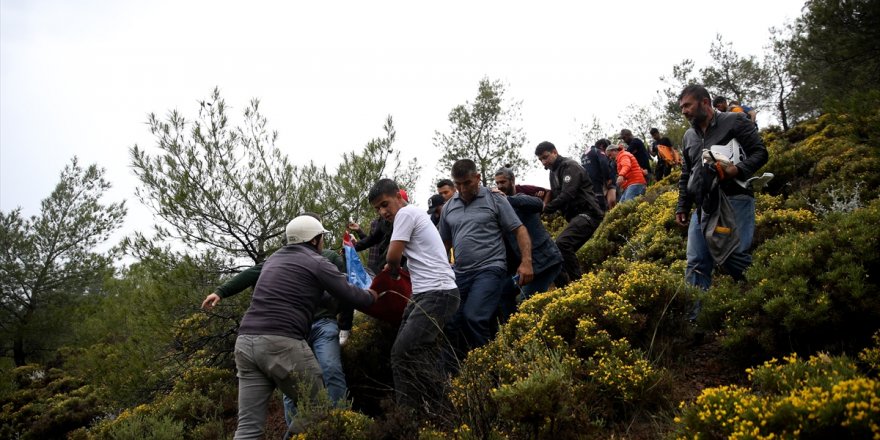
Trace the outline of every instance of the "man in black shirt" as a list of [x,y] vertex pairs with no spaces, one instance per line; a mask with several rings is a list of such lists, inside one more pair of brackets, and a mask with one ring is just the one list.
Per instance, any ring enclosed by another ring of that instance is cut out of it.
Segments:
[[645,181],[650,181],[651,166],[649,154],[644,143],[641,139],[634,137],[632,133],[629,129],[623,129],[620,133],[620,139],[624,141],[627,145],[627,151],[635,156],[636,159],[645,176]]

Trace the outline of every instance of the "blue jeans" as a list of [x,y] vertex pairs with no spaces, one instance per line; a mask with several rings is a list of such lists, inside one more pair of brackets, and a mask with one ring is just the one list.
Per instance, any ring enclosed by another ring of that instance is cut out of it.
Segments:
[[535,294],[538,293],[546,292],[560,272],[562,268],[562,262],[549,267],[534,276],[533,280],[528,284],[521,287],[521,298],[518,298],[518,302],[525,301]]
[[638,196],[645,194],[646,188],[645,184],[630,184],[624,191],[622,195],[619,200],[621,203],[625,201],[631,200]]
[[[724,269],[736,280],[742,280],[745,269],[751,264],[752,258],[749,253],[755,227],[755,199],[748,195],[735,195],[727,198],[734,213],[740,244],[737,250],[730,255],[723,265]],[[703,235],[696,211],[691,218],[688,230],[686,280],[689,284],[696,286],[705,291],[710,288],[714,262]]]
[[519,303],[528,299],[535,294],[547,291],[562,269],[562,262],[559,262],[534,275],[533,280],[528,284],[524,286],[520,286],[511,278],[507,278],[502,289],[502,297],[499,304],[498,319],[501,324],[505,323],[516,310]]
[[459,290],[460,298],[460,305],[452,320],[446,327],[446,332],[456,349],[459,360],[470,350],[486,344],[490,337],[490,323],[498,308],[504,279],[506,275],[506,269],[499,267],[490,267],[465,273],[456,273],[456,284]]
[[[331,402],[336,404],[346,397],[347,391],[347,386],[341,358],[341,348],[339,342],[339,328],[336,320],[328,318],[323,318],[314,321],[311,327],[308,342],[321,369],[323,381],[326,387]],[[296,412],[296,406],[293,400],[285,395],[283,396],[285,420],[289,426]]]

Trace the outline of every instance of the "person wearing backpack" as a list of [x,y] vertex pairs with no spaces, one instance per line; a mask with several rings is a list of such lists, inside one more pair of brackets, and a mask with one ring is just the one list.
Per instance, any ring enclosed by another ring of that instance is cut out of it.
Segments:
[[666,137],[661,137],[657,143],[657,165],[655,169],[655,177],[658,182],[669,174],[673,168],[680,166],[682,160],[678,150],[674,147],[670,138]]

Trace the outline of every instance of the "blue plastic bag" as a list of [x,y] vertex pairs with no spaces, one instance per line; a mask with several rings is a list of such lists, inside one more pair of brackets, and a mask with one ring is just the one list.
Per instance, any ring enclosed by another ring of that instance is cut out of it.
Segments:
[[369,288],[372,282],[372,279],[365,269],[358,254],[355,250],[353,246],[343,245],[346,259],[347,277],[349,283],[358,287],[365,289]]

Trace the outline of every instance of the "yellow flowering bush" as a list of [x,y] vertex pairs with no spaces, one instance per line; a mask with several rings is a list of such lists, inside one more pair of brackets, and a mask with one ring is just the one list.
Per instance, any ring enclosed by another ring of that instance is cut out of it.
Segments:
[[233,371],[225,368],[193,367],[186,370],[170,391],[158,394],[154,401],[124,410],[117,417],[104,419],[88,431],[91,438],[113,438],[112,433],[136,430],[138,426],[146,426],[152,430],[177,432],[177,425],[181,426],[186,438],[212,438],[221,437],[226,431],[221,419],[232,416],[237,412],[237,399],[236,382]]
[[585,270],[591,270],[599,267],[612,256],[620,256],[629,261],[641,260],[655,262],[661,265],[668,265],[684,258],[685,231],[675,224],[675,208],[679,193],[666,186],[666,193],[651,192],[652,197],[644,197],[633,202],[619,205],[607,213],[602,223],[590,239],[578,252],[578,257]]
[[622,422],[625,414],[637,407],[665,405],[666,372],[651,363],[644,351],[632,345],[631,336],[640,342],[649,340],[669,303],[674,301],[673,277],[664,276],[660,268],[644,262],[636,271],[617,274],[604,270],[591,273],[563,288],[536,295],[521,305],[520,312],[513,315],[493,341],[469,354],[459,375],[453,379],[450,398],[463,420],[479,435],[497,431],[516,437],[584,435],[607,435],[607,424]]
[[752,389],[735,386],[722,386],[704,390],[692,405],[681,404],[681,415],[675,419],[679,438],[729,438],[733,439],[810,438],[880,438],[880,381],[862,376],[852,362],[844,357],[814,356],[804,361],[793,354],[780,361],[772,360],[753,370],[747,370],[752,384]]
[[863,350],[859,355],[859,360],[865,364],[867,368],[875,374],[880,374],[880,331],[877,331],[873,337],[873,347],[869,347]]
[[824,114],[815,120],[801,124],[787,134],[787,138],[775,137],[768,139],[767,146],[769,154],[769,161],[762,170],[774,173],[775,177],[769,184],[769,191],[776,194],[795,195],[824,203],[828,203],[828,192],[829,188],[850,186],[857,182],[863,182],[864,198],[870,200],[880,195],[880,175],[876,172],[880,167],[880,156],[875,145],[867,145],[856,120],[833,114]]
[[371,439],[370,432],[374,423],[371,418],[361,413],[347,409],[331,409],[313,415],[305,425],[305,431],[292,437],[292,440],[336,439],[365,440]]

